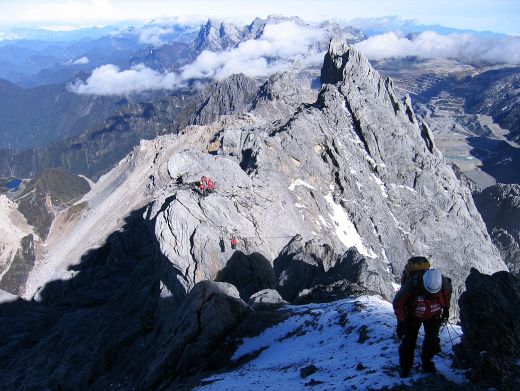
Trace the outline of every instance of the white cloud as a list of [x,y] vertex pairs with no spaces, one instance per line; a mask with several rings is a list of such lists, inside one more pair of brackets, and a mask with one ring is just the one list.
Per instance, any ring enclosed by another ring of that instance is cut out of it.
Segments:
[[88,57],[84,56],[84,57],[79,58],[73,61],[72,64],[77,65],[79,64],[80,65],[88,64],[90,61]]
[[306,67],[310,65],[319,65],[323,60],[323,53],[319,53],[315,48],[315,43],[324,39],[323,32],[317,28],[298,25],[291,21],[266,26],[263,34],[259,39],[242,42],[237,47],[218,53],[207,51],[203,51],[194,62],[184,67],[180,73],[161,73],[148,68],[141,64],[128,70],[121,70],[113,65],[105,65],[95,69],[92,74],[85,82],[77,81],[69,86],[70,90],[79,94],[114,95],[120,95],[152,89],[174,89],[184,84],[187,80],[198,79],[222,79],[236,73],[243,73],[251,77],[266,77],[276,72],[290,69]]
[[412,40],[406,38],[394,32],[378,35],[356,44],[357,48],[370,59],[379,60],[386,58],[396,58],[414,56],[425,58],[451,58],[471,62],[508,63],[520,63],[520,37],[507,36],[491,37],[483,37],[470,34],[457,34],[443,35],[429,31],[420,34]]
[[309,58],[315,59],[316,51],[313,43],[324,39],[323,31],[313,27],[301,26],[292,21],[266,26],[263,34],[259,39],[242,42],[237,47],[218,53],[206,51],[201,53],[195,62],[184,67],[180,77],[185,80],[195,78],[209,78],[222,79],[232,74],[241,72],[251,77],[264,77],[276,72],[307,64]]
[[167,35],[173,33],[173,29],[170,27],[152,26],[150,27],[144,27],[139,30],[139,42],[152,45],[156,47],[162,46],[168,42],[163,40],[162,36]]
[[8,32],[0,32],[0,41],[9,40],[13,40],[22,39],[22,36],[19,34]]
[[123,95],[146,90],[171,89],[175,88],[179,84],[177,77],[174,73],[161,73],[148,68],[141,64],[135,66],[128,70],[121,70],[115,65],[108,64],[97,68],[93,71],[91,76],[84,82],[79,80],[69,85],[68,87],[70,91],[80,94],[107,95]]

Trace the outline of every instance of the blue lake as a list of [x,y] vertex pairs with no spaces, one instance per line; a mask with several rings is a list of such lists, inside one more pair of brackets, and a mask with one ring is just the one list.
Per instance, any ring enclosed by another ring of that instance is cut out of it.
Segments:
[[4,185],[5,188],[11,191],[13,190],[17,190],[20,185],[22,182],[22,180],[18,179],[13,179]]

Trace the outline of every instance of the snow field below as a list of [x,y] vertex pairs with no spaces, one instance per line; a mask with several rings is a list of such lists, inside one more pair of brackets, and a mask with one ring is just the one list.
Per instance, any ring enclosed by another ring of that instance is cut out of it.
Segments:
[[[428,376],[415,369],[409,379],[399,378],[398,351],[399,342],[394,333],[396,322],[391,304],[375,296],[354,297],[330,303],[283,307],[291,312],[291,316],[283,322],[267,329],[257,337],[245,338],[231,359],[236,361],[249,355],[254,358],[231,372],[214,375],[203,381],[208,383],[197,390],[298,390],[312,385],[313,390],[377,389],[398,385],[406,385]],[[442,354],[434,358],[439,374],[452,382],[461,383],[465,381],[464,372],[451,368],[452,346],[460,341],[461,327],[448,325],[440,330]],[[304,378],[300,374],[300,370],[311,365],[316,366],[316,372]],[[414,365],[418,365],[423,333],[419,336]]]

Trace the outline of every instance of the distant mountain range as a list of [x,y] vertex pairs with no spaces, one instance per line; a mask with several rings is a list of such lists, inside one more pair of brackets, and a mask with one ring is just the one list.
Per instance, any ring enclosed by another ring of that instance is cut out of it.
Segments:
[[0,149],[10,149],[19,150],[34,146],[43,145],[75,135],[100,122],[122,107],[127,102],[119,97],[100,97],[76,94],[68,91],[65,83],[47,85],[26,89],[21,88],[8,81],[0,79]]

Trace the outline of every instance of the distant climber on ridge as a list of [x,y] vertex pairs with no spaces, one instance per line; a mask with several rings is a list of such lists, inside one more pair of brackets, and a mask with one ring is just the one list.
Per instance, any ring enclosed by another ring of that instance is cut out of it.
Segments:
[[231,239],[231,247],[234,251],[236,249],[238,242],[237,237],[233,235]]
[[443,321],[447,321],[449,317],[450,302],[452,293],[451,279],[444,277],[437,269],[429,269],[425,271],[418,271],[409,277],[397,293],[393,301],[393,307],[398,322],[396,332],[397,336],[402,339],[399,349],[399,361],[401,370],[400,374],[403,378],[408,377],[413,366],[415,347],[420,327],[424,324],[424,339],[421,353],[422,371],[426,373],[436,373],[436,368],[432,360],[433,356],[441,352],[439,335],[440,327]]
[[210,178],[205,176],[202,176],[200,181],[198,184],[198,190],[200,191],[201,195],[205,197],[206,196],[214,191],[216,186],[215,182]]

